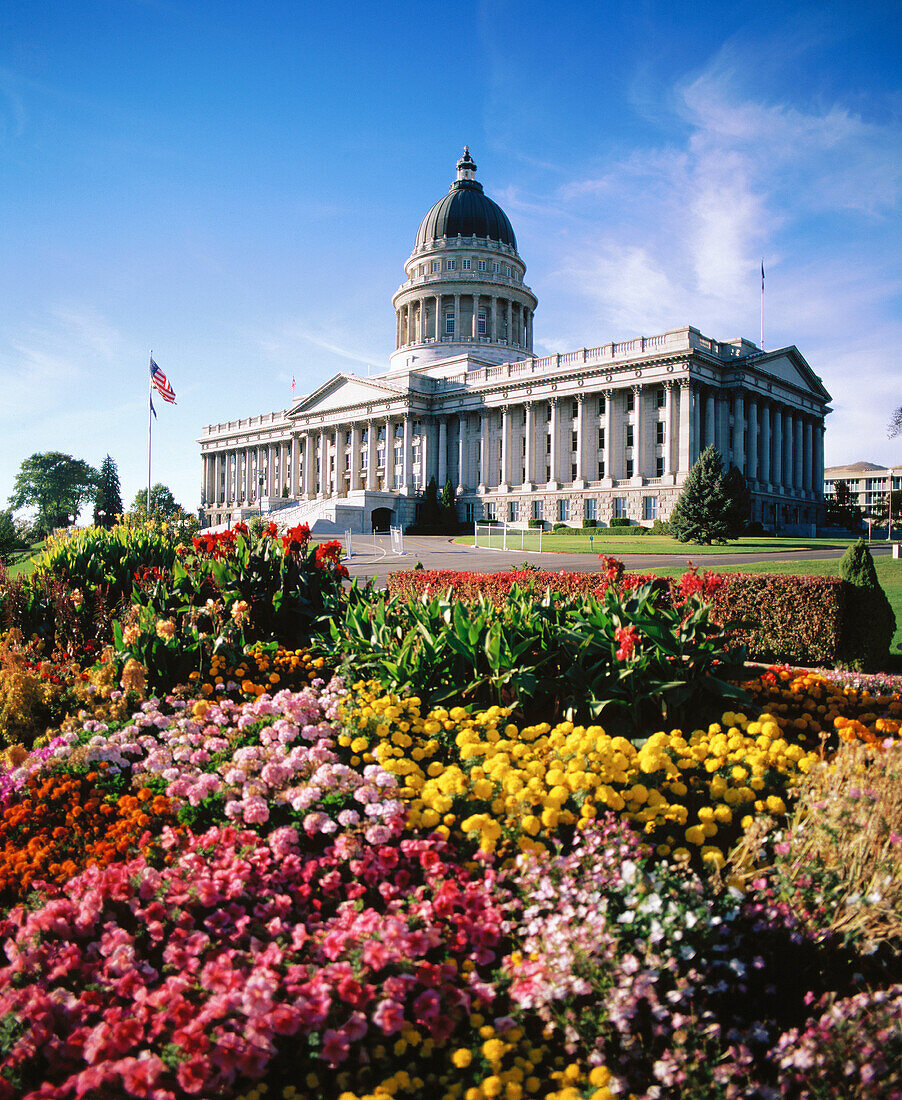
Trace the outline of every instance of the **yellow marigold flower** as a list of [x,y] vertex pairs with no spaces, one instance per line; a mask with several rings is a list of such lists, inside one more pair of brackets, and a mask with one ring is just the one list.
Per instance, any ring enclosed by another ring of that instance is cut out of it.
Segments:
[[699,825],[695,825],[685,829],[685,836],[687,841],[695,845],[700,846],[705,842],[705,833],[703,827]]
[[155,631],[158,637],[164,640],[169,640],[174,636],[175,630],[175,624],[173,620],[160,620],[156,622]]
[[500,1063],[506,1050],[506,1044],[501,1040],[497,1038],[491,1038],[482,1043],[482,1052],[484,1057],[491,1063]]
[[471,1064],[473,1056],[471,1051],[465,1048],[459,1048],[452,1056],[452,1061],[455,1067],[460,1068],[465,1068]]
[[481,1086],[483,1095],[490,1098],[500,1096],[504,1088],[503,1082],[499,1076],[493,1074],[483,1080]]
[[769,813],[774,814],[784,814],[786,811],[786,806],[782,799],[778,796],[774,795],[769,795],[766,800],[766,806]]

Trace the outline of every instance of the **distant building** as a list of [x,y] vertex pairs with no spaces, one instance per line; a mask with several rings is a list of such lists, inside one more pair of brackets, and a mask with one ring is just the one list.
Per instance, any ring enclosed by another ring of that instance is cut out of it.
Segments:
[[854,502],[865,514],[892,490],[902,489],[902,465],[890,467],[882,467],[866,461],[860,461],[849,465],[831,467],[824,470],[824,497],[828,499],[835,495],[837,482],[841,481],[845,482],[855,498]]
[[448,194],[435,203],[420,223],[402,284],[394,295],[396,348],[385,371],[370,378],[340,372],[285,410],[206,426],[199,441],[203,460],[203,511],[207,523],[222,523],[288,505],[277,517],[291,523],[326,518],[354,531],[413,523],[422,491],[430,478],[455,486],[461,520],[490,518],[522,524],[533,518],[579,525],[584,518],[606,523],[618,516],[646,524],[669,516],[690,467],[709,442],[747,476],[753,519],[777,530],[808,534],[823,513],[823,433],[830,395],[795,346],[764,352],[746,339],[714,340],[688,324],[662,333],[536,358],[533,353],[533,321],[538,299],[524,281],[526,271],[509,218],[476,181],[476,165],[466,149]]

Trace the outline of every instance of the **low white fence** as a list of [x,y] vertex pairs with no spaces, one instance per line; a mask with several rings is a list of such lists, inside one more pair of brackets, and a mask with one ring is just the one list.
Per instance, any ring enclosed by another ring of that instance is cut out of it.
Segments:
[[501,523],[488,524],[476,522],[474,526],[474,546],[485,549],[507,550],[529,552],[541,552],[543,528],[514,527]]

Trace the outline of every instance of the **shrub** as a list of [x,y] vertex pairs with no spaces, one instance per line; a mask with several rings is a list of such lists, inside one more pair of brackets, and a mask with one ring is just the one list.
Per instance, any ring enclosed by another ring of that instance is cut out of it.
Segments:
[[607,528],[601,528],[600,531],[603,537],[622,537],[626,536],[631,537],[639,537],[647,535],[649,528],[639,525],[630,525],[630,521],[628,520],[621,524],[617,524],[615,520],[612,520],[612,526]]
[[649,529],[648,529],[651,534],[658,535],[670,535],[670,527],[667,521],[660,519],[655,519]]
[[576,533],[576,529],[572,528],[568,523],[559,522],[554,524],[552,529],[554,533],[569,532]]
[[841,573],[845,585],[847,610],[844,618],[840,657],[843,662],[856,669],[873,670],[885,666],[895,629],[895,615],[878,579],[870,551],[865,541],[860,539],[848,548],[841,562]]
[[837,577],[732,573],[723,575],[723,584],[716,594],[717,613],[721,620],[743,620],[747,625],[734,634],[754,660],[783,661],[798,665],[833,665],[838,658],[846,608],[842,582]]
[[724,480],[722,457],[713,445],[709,445],[700,454],[687,476],[669,521],[671,533],[679,542],[722,543],[737,535],[732,525],[732,502]]
[[610,522],[610,527],[615,528],[632,526],[632,521],[627,517],[613,517]]
[[531,529],[545,529],[545,521],[541,519],[531,518],[528,521],[528,527]]
[[582,521],[582,528],[596,528],[597,524],[597,519],[592,519],[584,518]]

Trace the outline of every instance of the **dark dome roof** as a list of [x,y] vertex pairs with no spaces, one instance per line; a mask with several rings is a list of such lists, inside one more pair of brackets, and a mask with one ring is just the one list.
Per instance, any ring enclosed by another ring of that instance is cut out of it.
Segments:
[[473,176],[477,167],[466,149],[464,156],[458,163],[458,177],[452,184],[448,193],[432,207],[423,219],[417,233],[415,248],[422,247],[437,239],[460,236],[490,239],[508,245],[516,251],[516,238],[510,222],[503,210],[493,201],[484,194],[482,185]]

